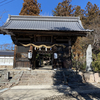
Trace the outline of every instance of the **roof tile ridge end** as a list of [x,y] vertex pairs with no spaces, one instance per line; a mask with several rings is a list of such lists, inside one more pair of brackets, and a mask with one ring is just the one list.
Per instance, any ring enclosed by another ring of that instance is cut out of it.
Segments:
[[8,17],[5,23],[9,22],[11,20],[11,16],[12,15],[8,14]]

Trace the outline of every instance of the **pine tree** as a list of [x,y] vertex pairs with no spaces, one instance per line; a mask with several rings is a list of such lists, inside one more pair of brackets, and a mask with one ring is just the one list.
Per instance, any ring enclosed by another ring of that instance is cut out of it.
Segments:
[[73,14],[74,9],[72,5],[70,4],[71,2],[71,0],[63,0],[63,2],[62,3],[58,3],[57,8],[56,6],[55,10],[51,11],[53,12],[53,16],[72,16]]
[[41,11],[43,10],[41,10],[41,6],[38,2],[37,4],[37,0],[24,0],[23,6],[20,13],[18,14],[21,15],[29,15],[38,16]]

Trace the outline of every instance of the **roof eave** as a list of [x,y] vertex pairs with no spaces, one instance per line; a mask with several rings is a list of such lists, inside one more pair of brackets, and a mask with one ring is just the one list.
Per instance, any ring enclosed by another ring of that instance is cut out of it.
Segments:
[[95,30],[87,30],[89,29],[85,30],[55,30],[51,29],[53,30],[46,29],[40,30],[42,29],[10,29],[4,28],[4,30],[16,30],[14,31],[19,30],[25,31],[23,30],[32,31],[59,31],[64,32],[62,31],[67,32],[93,32]]

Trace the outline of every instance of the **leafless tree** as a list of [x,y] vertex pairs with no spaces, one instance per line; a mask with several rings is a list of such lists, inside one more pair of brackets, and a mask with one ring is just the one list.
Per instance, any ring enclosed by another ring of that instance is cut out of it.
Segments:
[[10,44],[7,43],[5,44],[1,44],[0,47],[0,51],[14,51],[14,44],[12,43],[8,43]]

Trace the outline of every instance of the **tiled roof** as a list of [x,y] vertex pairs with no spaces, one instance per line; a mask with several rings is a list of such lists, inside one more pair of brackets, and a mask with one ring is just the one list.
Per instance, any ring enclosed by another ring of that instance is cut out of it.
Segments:
[[14,51],[0,51],[0,56],[14,56]]
[[16,29],[20,30],[18,29],[25,30],[47,30],[51,31],[49,30],[58,31],[91,31],[89,30],[85,30],[82,25],[81,21],[79,17],[66,17],[50,16],[47,17],[43,16],[9,16],[8,20],[6,22],[2,27],[2,28],[7,29]]

